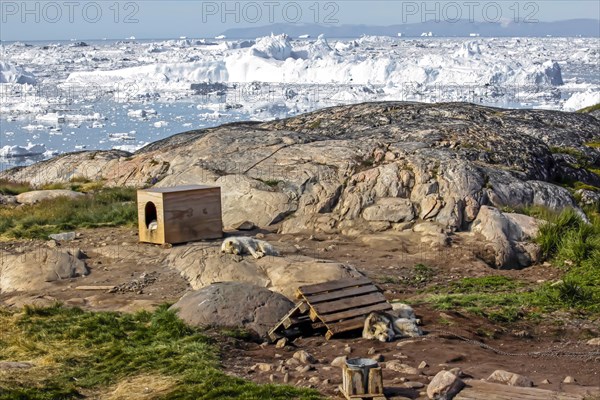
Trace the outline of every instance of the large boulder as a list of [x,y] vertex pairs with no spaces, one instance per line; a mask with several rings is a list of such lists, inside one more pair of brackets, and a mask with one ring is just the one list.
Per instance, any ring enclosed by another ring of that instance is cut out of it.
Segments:
[[219,244],[212,244],[202,243],[173,248],[165,260],[165,266],[180,271],[182,276],[186,278],[194,289],[199,289],[217,282],[226,282],[231,281],[242,282],[269,289],[282,294],[293,299],[297,287],[304,285],[320,283],[327,281],[360,276],[359,272],[351,266],[338,263],[295,254],[285,254],[281,256],[267,256],[257,260],[249,256],[239,256],[221,253]]
[[43,201],[57,198],[61,197],[65,197],[71,199],[75,199],[85,196],[82,193],[69,190],[41,190],[37,191],[31,191],[22,193],[16,196],[16,201],[21,204],[32,204]]
[[68,251],[39,248],[38,250],[22,254],[2,254],[0,257],[0,291],[4,293],[19,291],[39,290],[49,286],[51,282],[88,275],[89,271],[84,260],[79,258],[84,256],[78,251]]
[[505,214],[495,208],[482,205],[476,218],[472,224],[471,231],[482,235],[486,240],[484,247],[490,250],[487,254],[486,261],[499,269],[517,269],[526,267],[539,260],[539,250],[537,246],[529,241],[537,235],[539,224],[534,218],[517,214]]
[[259,286],[241,282],[222,282],[209,285],[199,290],[186,293],[171,309],[176,311],[179,317],[192,326],[199,326],[203,327],[210,326],[243,328],[254,332],[260,336],[264,336],[295,304],[282,295]]

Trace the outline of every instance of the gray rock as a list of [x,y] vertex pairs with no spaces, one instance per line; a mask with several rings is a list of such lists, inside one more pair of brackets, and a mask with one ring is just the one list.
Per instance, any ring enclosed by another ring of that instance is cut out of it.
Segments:
[[431,399],[444,399],[451,400],[464,388],[465,384],[459,377],[448,371],[441,371],[437,374],[436,374],[427,387],[427,396]]
[[316,359],[310,354],[304,350],[300,350],[296,352],[295,352],[293,356],[293,358],[294,358],[300,361],[301,363],[306,364],[312,364],[316,362]]
[[594,346],[600,346],[600,338],[594,338],[587,341],[587,345]]
[[363,218],[368,221],[385,221],[397,223],[408,221],[412,221],[415,217],[413,205],[409,199],[395,198],[382,198],[377,200],[374,204],[365,208],[362,213]]
[[48,287],[50,283],[58,280],[75,278],[87,275],[89,271],[84,261],[79,259],[70,252],[62,250],[46,248],[40,248],[35,251],[23,254],[3,254],[0,258],[0,291],[5,292],[41,290]]
[[189,281],[193,289],[199,289],[216,282],[226,282],[233,281],[244,282],[258,286],[265,287],[293,299],[298,286],[320,283],[332,280],[362,276],[354,268],[340,263],[318,260],[305,256],[284,254],[280,257],[264,257],[257,260],[252,257],[244,257],[220,254],[220,243],[203,243],[176,247],[171,250],[164,261],[165,267],[177,270]]
[[253,222],[249,221],[245,220],[247,221],[238,222],[231,225],[231,228],[236,230],[243,231],[247,231],[252,230],[256,228],[256,226]]
[[17,202],[21,204],[32,204],[43,201],[63,197],[74,199],[80,198],[86,195],[82,194],[82,193],[69,190],[41,190],[37,191],[33,191],[22,193],[16,196]]
[[522,375],[517,374],[509,372],[502,370],[496,370],[487,378],[487,382],[488,381],[496,383],[506,384],[510,386],[527,387],[533,387],[533,381],[529,378]]
[[335,367],[341,368],[345,364],[347,360],[347,356],[343,355],[345,356],[340,356],[335,358],[331,363],[332,366]]
[[240,282],[223,282],[212,284],[199,290],[187,293],[176,303],[171,308],[187,323],[193,326],[214,326],[243,328],[255,332],[260,336],[265,336],[268,331],[293,307],[293,303],[280,294],[272,292],[267,289]]
[[55,234],[51,234],[50,233],[49,238],[57,241],[70,241],[75,239],[76,237],[76,233],[74,232],[66,232],[64,233]]
[[386,363],[386,368],[393,371],[408,375],[419,375],[420,371],[416,368],[410,366],[406,364],[400,363],[399,361],[393,360]]

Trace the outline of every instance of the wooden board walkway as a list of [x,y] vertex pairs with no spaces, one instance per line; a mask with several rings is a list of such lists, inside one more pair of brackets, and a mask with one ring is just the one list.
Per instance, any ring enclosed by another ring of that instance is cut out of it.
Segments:
[[583,400],[584,396],[576,394],[565,393],[536,388],[526,387],[515,387],[502,384],[498,384],[475,380],[468,380],[464,382],[468,385],[453,399],[458,400]]
[[270,339],[274,341],[281,336],[284,329],[299,328],[306,328],[309,324],[312,329],[325,328],[326,332],[325,336],[328,340],[336,334],[363,328],[365,318],[372,312],[383,312],[393,310],[379,289],[366,277],[332,281],[320,284],[303,286],[299,287],[296,294],[299,301],[296,305],[269,333]]

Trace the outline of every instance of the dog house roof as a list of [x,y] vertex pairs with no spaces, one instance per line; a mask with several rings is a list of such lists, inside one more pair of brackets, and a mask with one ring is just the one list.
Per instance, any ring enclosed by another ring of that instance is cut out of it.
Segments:
[[207,189],[214,189],[219,188],[218,186],[200,185],[185,185],[187,186],[167,187],[153,188],[141,190],[145,192],[160,193],[168,193],[181,192],[198,190]]

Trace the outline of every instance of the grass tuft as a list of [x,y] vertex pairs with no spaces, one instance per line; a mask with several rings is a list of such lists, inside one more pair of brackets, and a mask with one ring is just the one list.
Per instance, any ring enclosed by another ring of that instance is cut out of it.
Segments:
[[47,239],[49,234],[82,228],[90,228],[106,226],[133,226],[137,220],[136,195],[135,189],[125,188],[108,188],[99,190],[95,194],[76,199],[63,197],[15,208],[6,207],[0,208],[0,236],[8,238]]

